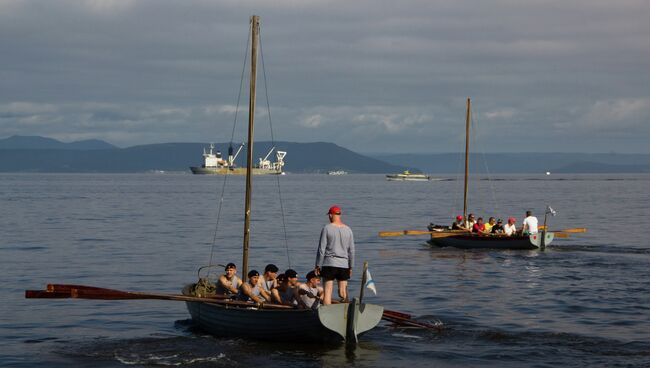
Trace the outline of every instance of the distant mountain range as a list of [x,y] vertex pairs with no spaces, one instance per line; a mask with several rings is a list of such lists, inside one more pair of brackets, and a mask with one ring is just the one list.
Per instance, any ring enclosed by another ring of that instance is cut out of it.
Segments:
[[[0,140],[0,172],[143,172],[155,170],[174,171],[189,171],[189,166],[200,166],[203,160],[201,154],[208,145],[201,143],[171,143],[142,145],[125,148],[119,148],[102,140],[88,140],[66,143],[54,139],[37,136],[14,136]],[[408,169],[414,172],[424,172],[433,174],[462,172],[464,156],[458,153],[424,154],[360,154],[332,143],[320,142],[309,143],[275,142],[277,149],[287,151],[285,171],[296,173],[324,173],[330,170],[343,170],[353,173],[396,173]],[[548,171],[555,173],[650,173],[650,154],[528,153],[488,153],[490,154],[471,154],[471,173],[542,173]],[[255,160],[266,155],[272,146],[270,142],[256,142],[254,148]],[[245,147],[235,161],[243,167],[246,153]],[[228,143],[215,144],[215,148],[227,153]]]
[[114,149],[117,147],[104,141],[94,139],[78,141],[69,143],[64,143],[55,139],[38,136],[20,136],[16,135],[5,139],[0,139],[0,149],[58,149],[81,150]]
[[[614,153],[606,154],[596,153],[592,154],[586,153],[486,153],[486,154],[470,154],[470,172],[475,173],[542,173],[546,172],[559,173],[650,173],[650,154],[618,154]],[[464,171],[464,154],[456,153],[442,153],[438,154],[370,154],[371,157],[397,165],[416,167],[424,172],[433,174],[440,173],[458,173]]]
[[[40,137],[13,136],[6,139],[0,139],[0,172],[143,172],[155,170],[174,171],[189,171],[189,166],[200,166],[203,162],[202,153],[207,144],[197,143],[170,143],[143,145],[124,148],[119,148],[103,141],[92,140],[68,143],[63,143],[53,139]],[[294,173],[326,172],[330,170],[344,170],[357,173],[378,173],[399,172],[408,168],[362,155],[331,143],[320,142],[310,143],[275,142],[276,149],[287,151],[285,170]],[[270,142],[256,142],[254,146],[255,160],[266,155],[272,146]],[[235,161],[241,166],[245,166],[246,146]],[[227,142],[214,145],[225,154],[228,147]]]

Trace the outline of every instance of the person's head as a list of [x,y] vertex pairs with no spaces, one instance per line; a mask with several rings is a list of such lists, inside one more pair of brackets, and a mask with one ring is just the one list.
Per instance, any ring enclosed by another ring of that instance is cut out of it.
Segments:
[[471,213],[468,215],[468,220],[470,221],[474,221],[475,219],[474,215]]
[[457,217],[456,215],[456,221],[457,221],[459,222],[463,220],[463,216],[462,215],[458,215]]
[[339,219],[341,214],[341,208],[335,205],[330,207],[327,213],[329,217],[330,221],[330,222],[334,222],[335,220]]
[[527,212],[526,210],[526,217],[532,216],[532,211],[528,210]]
[[497,222],[496,221],[494,217],[490,217],[488,221],[491,225],[493,225]]
[[225,272],[227,277],[230,278],[236,274],[237,270],[236,265],[233,263],[228,263],[225,267]]
[[286,283],[286,276],[283,274],[281,274],[277,276],[277,279],[278,285],[282,285]]
[[298,281],[298,275],[296,271],[292,269],[287,269],[284,274],[285,277],[288,284],[291,285],[295,285]]
[[315,287],[319,285],[320,283],[320,277],[316,275],[317,274],[313,271],[311,271],[306,275],[306,280],[307,282],[311,287]]
[[274,279],[277,277],[278,267],[273,264],[268,264],[265,268],[264,272],[264,276],[268,279]]
[[248,272],[248,282],[253,286],[257,284],[259,280],[259,272],[255,270],[252,270]]
[[508,224],[512,225],[515,224],[516,220],[514,217],[509,217],[508,220]]
[[480,217],[477,219],[477,223],[479,224],[483,224],[483,219],[484,218]]
[[498,219],[496,223],[497,223],[497,225],[501,226],[503,223],[502,219]]

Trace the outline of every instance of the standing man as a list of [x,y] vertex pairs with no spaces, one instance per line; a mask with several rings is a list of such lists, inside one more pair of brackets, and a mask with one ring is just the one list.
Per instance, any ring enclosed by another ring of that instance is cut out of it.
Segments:
[[532,215],[532,211],[528,210],[527,212],[526,210],[526,217],[523,221],[522,232],[523,235],[537,234],[538,232],[538,219],[534,216]]
[[321,276],[324,281],[323,305],[330,305],[333,291],[333,280],[336,279],[338,283],[338,290],[341,301],[348,302],[347,285],[348,281],[351,276],[355,253],[355,245],[352,230],[341,221],[341,209],[337,206],[332,206],[327,213],[329,218],[330,223],[323,227],[320,238],[315,265],[315,274]]

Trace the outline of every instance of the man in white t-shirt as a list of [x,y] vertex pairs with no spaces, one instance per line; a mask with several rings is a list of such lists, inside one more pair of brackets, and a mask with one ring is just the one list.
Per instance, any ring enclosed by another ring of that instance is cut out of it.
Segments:
[[523,221],[522,234],[526,235],[533,234],[537,234],[538,232],[538,219],[534,216],[532,215],[532,211],[528,210],[527,212],[526,210],[526,216],[524,220]]
[[504,227],[504,231],[507,236],[512,236],[516,235],[516,219],[513,217],[509,217],[507,223]]

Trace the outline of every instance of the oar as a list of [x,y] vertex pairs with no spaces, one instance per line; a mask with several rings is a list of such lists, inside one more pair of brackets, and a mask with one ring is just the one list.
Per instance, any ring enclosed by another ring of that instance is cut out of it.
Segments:
[[[552,230],[548,230],[551,232],[558,233],[556,232],[571,233],[583,233],[587,232],[587,228],[568,228],[570,229]],[[539,225],[539,230],[544,230],[545,228],[542,224],[540,227]]]
[[565,229],[554,231],[554,232],[573,233],[585,233],[587,232],[587,228],[568,228],[570,229]]
[[[220,304],[253,307],[257,304],[241,301],[237,301],[229,300],[227,296],[201,297],[195,297],[182,295],[136,292],[131,292],[80,285],[50,284],[47,290],[25,290],[25,298],[72,298],[89,299],[112,300],[154,299],[159,300],[168,300],[198,302],[204,302]],[[262,308],[279,309],[291,309],[294,307],[276,304],[263,304]]]
[[441,330],[441,327],[426,323],[412,320],[409,315],[409,318],[402,317],[397,314],[392,314],[391,311],[384,311],[382,318],[383,319],[392,323],[404,326],[422,328],[429,329]]
[[379,232],[379,237],[390,237],[408,235],[431,235],[435,237],[444,237],[457,235],[461,234],[470,233],[465,230],[456,230],[434,231],[410,230],[404,230],[402,231],[387,231]]

